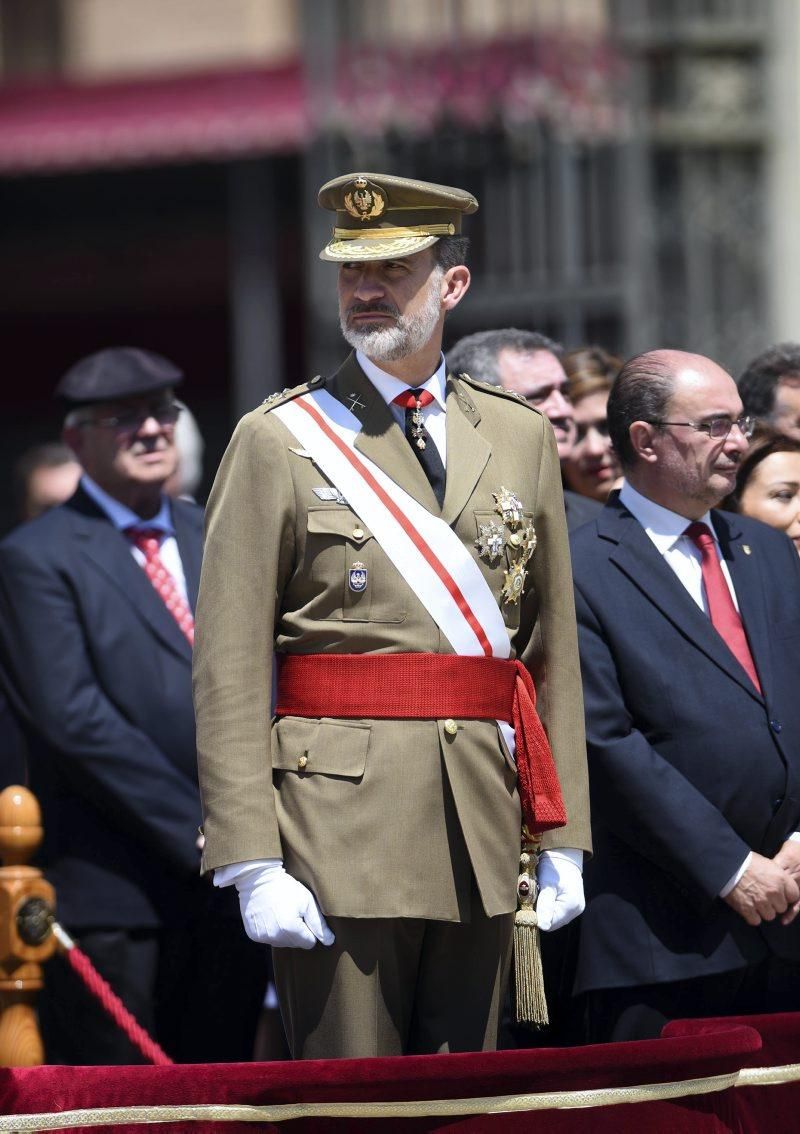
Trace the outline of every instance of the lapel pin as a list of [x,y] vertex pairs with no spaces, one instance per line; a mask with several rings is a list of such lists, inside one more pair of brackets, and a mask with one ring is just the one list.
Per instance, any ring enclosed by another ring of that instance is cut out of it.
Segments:
[[366,404],[360,401],[358,393],[354,392],[348,395],[348,399],[350,402],[350,408],[354,413],[357,408],[364,409],[366,408]]
[[749,555],[748,556],[752,554],[750,546],[746,544],[742,544],[742,549],[745,555]]

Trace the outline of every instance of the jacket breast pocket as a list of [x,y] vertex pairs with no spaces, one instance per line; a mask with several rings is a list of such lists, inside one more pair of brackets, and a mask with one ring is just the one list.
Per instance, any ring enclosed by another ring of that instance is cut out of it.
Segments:
[[407,585],[384,553],[371,533],[355,514],[341,506],[334,508],[309,509],[307,520],[306,556],[309,575],[319,592],[320,612],[317,616],[323,619],[365,622],[403,622],[406,616],[405,599]]

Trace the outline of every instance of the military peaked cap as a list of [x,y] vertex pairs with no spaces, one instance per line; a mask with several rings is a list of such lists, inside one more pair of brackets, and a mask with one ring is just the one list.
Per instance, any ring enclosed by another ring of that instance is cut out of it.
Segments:
[[183,379],[183,373],[166,358],[154,352],[132,347],[113,347],[96,352],[78,361],[62,377],[55,390],[55,397],[72,407],[98,402],[113,401],[147,395],[179,384]]
[[318,194],[319,206],[337,213],[332,238],[320,254],[320,259],[338,262],[379,260],[406,256],[431,246],[441,237],[460,233],[462,215],[476,212],[479,204],[473,195],[461,189],[381,173],[350,173],[336,178],[323,185]]

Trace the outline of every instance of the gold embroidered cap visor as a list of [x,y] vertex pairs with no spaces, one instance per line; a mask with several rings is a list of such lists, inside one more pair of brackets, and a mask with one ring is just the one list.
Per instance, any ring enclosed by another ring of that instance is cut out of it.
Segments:
[[319,191],[318,200],[321,207],[335,212],[336,218],[331,239],[319,255],[322,260],[338,262],[381,260],[408,256],[431,246],[443,236],[460,234],[462,215],[476,212],[479,204],[473,195],[457,188],[378,173],[350,173],[328,181]]

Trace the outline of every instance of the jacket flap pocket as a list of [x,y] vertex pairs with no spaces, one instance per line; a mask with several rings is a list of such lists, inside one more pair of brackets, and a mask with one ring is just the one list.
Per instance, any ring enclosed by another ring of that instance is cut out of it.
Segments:
[[371,732],[370,724],[324,718],[319,721],[295,717],[285,717],[276,722],[272,736],[272,769],[300,773],[304,775],[321,774],[359,779],[364,773]]
[[371,537],[371,533],[354,513],[340,507],[336,509],[310,509],[307,514],[307,531],[312,534],[335,535],[345,538],[351,543],[359,545]]

